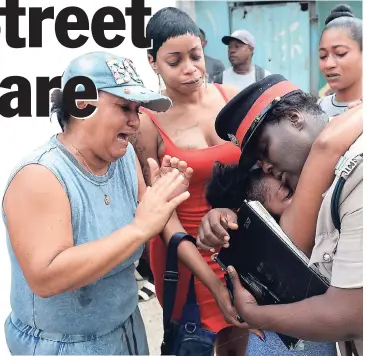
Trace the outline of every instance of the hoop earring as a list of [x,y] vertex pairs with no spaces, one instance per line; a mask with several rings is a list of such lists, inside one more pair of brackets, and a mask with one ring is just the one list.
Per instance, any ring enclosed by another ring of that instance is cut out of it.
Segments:
[[159,87],[159,94],[162,94],[162,90],[164,89],[162,84],[163,80],[163,78],[161,81],[161,75],[159,74],[157,74]]

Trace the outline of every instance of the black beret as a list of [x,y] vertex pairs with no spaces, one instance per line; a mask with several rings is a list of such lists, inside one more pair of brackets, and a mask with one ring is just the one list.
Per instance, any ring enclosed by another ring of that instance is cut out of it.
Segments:
[[248,170],[255,164],[254,159],[249,151],[249,146],[250,140],[263,121],[268,111],[281,101],[283,97],[287,96],[299,90],[294,84],[288,81],[281,75],[276,74],[268,76],[244,89],[228,102],[219,113],[216,119],[215,128],[218,135],[223,139],[232,142],[241,148],[241,154],[240,163],[241,169]]

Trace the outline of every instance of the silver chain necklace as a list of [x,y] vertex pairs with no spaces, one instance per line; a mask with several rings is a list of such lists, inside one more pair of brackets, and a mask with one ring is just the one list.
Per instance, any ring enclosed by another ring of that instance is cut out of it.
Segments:
[[[91,169],[85,159],[81,152],[72,144],[71,144],[73,147],[81,157],[83,161],[89,172],[93,175],[94,175],[93,171]],[[106,194],[101,185],[98,185],[102,192],[103,192],[104,196],[104,201],[106,205],[109,205],[110,203],[110,199],[108,195]]]

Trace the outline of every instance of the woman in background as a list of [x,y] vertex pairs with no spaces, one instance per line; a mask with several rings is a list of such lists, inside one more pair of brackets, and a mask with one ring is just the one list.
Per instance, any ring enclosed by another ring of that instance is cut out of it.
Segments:
[[[162,306],[163,286],[163,277],[166,259],[166,245],[174,232],[185,231],[195,237],[202,218],[210,209],[205,198],[205,187],[207,180],[211,177],[213,164],[218,160],[226,164],[238,162],[240,149],[231,143],[221,140],[216,133],[214,125],[216,116],[230,98],[239,91],[230,87],[205,83],[206,72],[205,63],[199,28],[187,14],[176,8],[166,8],[157,12],[149,21],[146,32],[147,38],[151,40],[153,47],[148,53],[149,62],[160,80],[165,86],[164,94],[172,99],[173,105],[166,113],[155,113],[143,109],[139,133],[135,139],[134,145],[144,172],[147,166],[146,161],[150,156],[159,162],[165,154],[184,160],[194,171],[189,187],[190,199],[176,210],[175,221],[171,223],[172,234],[162,234],[163,239],[159,238],[153,240],[151,244],[150,258],[158,300]],[[211,260],[211,253],[199,250],[189,242],[183,242],[178,249],[180,262],[179,269],[180,276],[173,316],[175,320],[180,318],[186,299],[191,272],[196,276],[195,287],[203,327],[218,333],[216,353],[218,356],[231,354],[241,356],[245,354],[248,330],[232,327],[241,325],[235,318],[235,314],[224,284],[223,273],[218,265]]]
[[348,104],[356,101],[362,99],[362,43],[363,41],[362,20],[355,18],[353,13],[347,5],[340,5],[335,8],[325,20],[325,27],[321,36],[319,47],[319,66],[321,71],[333,92],[333,94],[320,99],[319,104],[323,111],[331,117],[338,115],[347,110]]

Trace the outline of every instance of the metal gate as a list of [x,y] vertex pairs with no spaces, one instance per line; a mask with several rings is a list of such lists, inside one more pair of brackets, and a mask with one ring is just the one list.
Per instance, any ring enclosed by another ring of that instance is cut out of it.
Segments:
[[308,3],[277,3],[275,4],[243,5],[230,8],[230,20],[231,32],[238,29],[246,29],[254,35],[256,43],[256,47],[254,53],[254,63],[267,69],[273,74],[280,74],[297,85],[306,92],[310,92],[310,80],[311,76],[310,67],[310,20]]

